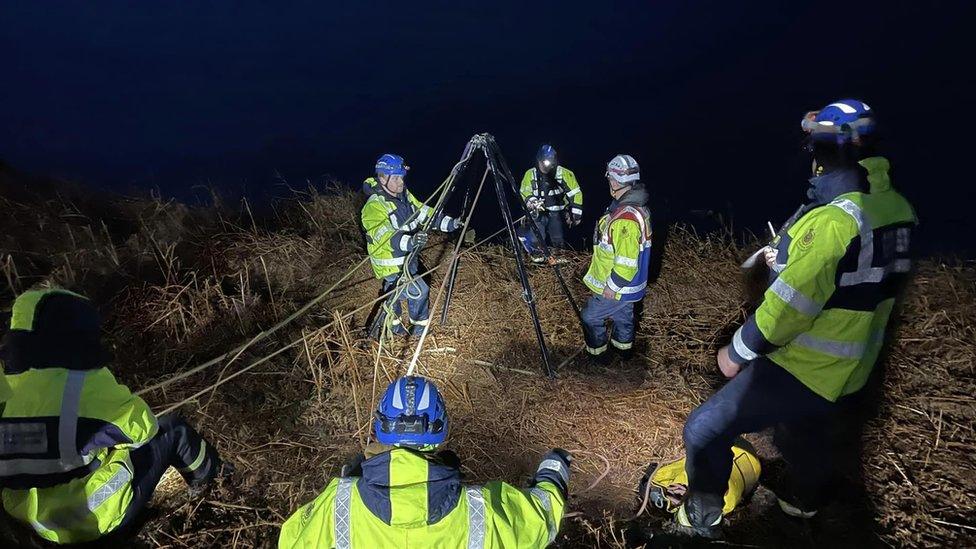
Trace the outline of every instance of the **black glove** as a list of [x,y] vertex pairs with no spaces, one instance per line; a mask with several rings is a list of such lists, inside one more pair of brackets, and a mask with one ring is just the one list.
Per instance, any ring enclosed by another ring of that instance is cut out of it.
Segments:
[[532,481],[531,485],[535,485],[540,482],[547,481],[556,485],[565,497],[568,493],[568,485],[570,474],[570,466],[572,462],[572,456],[568,451],[558,448],[554,448],[545,454]]
[[428,235],[426,232],[420,231],[411,236],[409,243],[411,250],[421,247],[425,246],[428,241]]
[[549,458],[549,454],[554,454],[564,461],[566,465],[571,465],[573,458],[572,454],[564,449],[558,448],[554,448],[545,456]]

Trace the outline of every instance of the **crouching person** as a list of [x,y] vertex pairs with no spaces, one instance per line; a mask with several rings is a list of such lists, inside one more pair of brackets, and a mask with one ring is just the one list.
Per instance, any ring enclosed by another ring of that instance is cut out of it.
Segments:
[[4,336],[1,356],[9,390],[0,414],[0,483],[3,507],[9,515],[32,528],[40,536],[55,543],[75,543],[94,540],[129,525],[147,503],[167,467],[176,466],[194,493],[201,493],[217,475],[229,474],[230,467],[222,464],[215,449],[184,422],[172,417],[156,418],[145,402],[117,381],[105,365],[111,358],[100,343],[101,324],[95,306],[79,295],[62,290],[46,290],[23,293],[14,303],[9,332]]
[[388,387],[378,407],[374,425],[376,441],[367,447],[365,454],[343,468],[341,477],[331,481],[321,495],[298,510],[283,524],[278,548],[317,547],[356,548],[432,547],[447,548],[542,548],[554,540],[566,505],[571,455],[556,448],[545,456],[527,489],[521,490],[498,480],[482,485],[462,485],[459,459],[453,452],[440,449],[448,434],[449,421],[441,395],[433,382],[417,377],[402,377]]

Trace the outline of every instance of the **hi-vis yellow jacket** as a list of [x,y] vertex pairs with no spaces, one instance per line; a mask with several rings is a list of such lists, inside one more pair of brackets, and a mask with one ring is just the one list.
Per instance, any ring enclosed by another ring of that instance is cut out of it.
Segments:
[[[363,476],[334,478],[318,497],[298,510],[284,523],[279,540],[279,549],[306,548],[368,549],[379,548],[497,549],[543,548],[555,539],[566,502],[563,494],[553,481],[541,481],[528,490],[519,490],[499,480],[482,485],[462,485],[457,467],[443,464],[429,454],[400,448],[371,457],[362,464]],[[557,467],[546,460],[540,467]],[[563,471],[564,477],[568,483],[568,471]]]
[[[403,270],[405,260],[411,249],[410,238],[413,233],[420,229],[433,213],[433,208],[422,203],[407,189],[395,197],[387,193],[379,184],[375,178],[369,178],[363,182],[363,190],[369,197],[361,212],[361,222],[366,235],[368,252],[374,275],[379,279],[398,274]],[[433,227],[444,232],[451,232],[459,228],[460,223],[454,218],[441,214],[433,222]]]
[[850,192],[842,194],[828,204],[809,210],[793,225],[778,245],[778,275],[766,291],[761,306],[734,335],[731,356],[739,364],[764,355],[791,373],[814,392],[831,401],[861,389],[868,379],[882,346],[888,321],[898,292],[911,270],[910,247],[912,233],[917,221],[913,209],[904,197],[892,188],[888,173],[889,165],[887,159],[876,157],[861,161],[868,174],[869,192]]
[[[70,369],[51,365],[5,375],[10,391],[0,406],[0,481],[3,507],[10,516],[29,525],[43,538],[58,543],[74,543],[93,540],[115,529],[122,521],[132,497],[131,479],[134,473],[129,451],[148,442],[159,430],[156,419],[145,402],[119,383],[106,368]],[[15,303],[10,331],[30,336],[35,310],[51,295],[65,292],[60,289],[22,293]]]
[[543,201],[544,208],[550,212],[560,212],[568,207],[572,216],[577,219],[583,215],[583,195],[574,172],[558,165],[553,178],[547,185],[540,177],[539,171],[535,168],[531,168],[525,172],[520,185],[520,191],[523,201],[531,197],[536,197]]
[[642,300],[646,293],[651,251],[651,226],[650,213],[646,206],[648,194],[642,186],[636,185],[618,200],[612,202],[605,213],[597,222],[593,237],[593,254],[589,268],[583,279],[587,287],[596,294],[601,294],[608,287],[615,293],[615,299],[629,302]]

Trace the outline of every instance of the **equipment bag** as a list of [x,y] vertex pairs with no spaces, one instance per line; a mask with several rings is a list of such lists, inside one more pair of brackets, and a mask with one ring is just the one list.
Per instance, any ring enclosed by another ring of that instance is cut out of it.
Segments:
[[[761,472],[761,466],[753,448],[745,440],[738,440],[732,447],[733,459],[728,488],[724,496],[723,515],[728,514],[735,509],[738,504],[755,489]],[[687,491],[688,478],[685,468],[686,457],[663,465],[659,464],[648,477],[650,485],[649,499],[658,508],[663,509],[670,513],[675,513],[680,506]]]

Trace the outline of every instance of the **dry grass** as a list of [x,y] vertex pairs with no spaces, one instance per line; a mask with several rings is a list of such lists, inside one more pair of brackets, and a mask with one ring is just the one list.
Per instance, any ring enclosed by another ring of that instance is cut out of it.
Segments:
[[[720,384],[712,357],[747,313],[737,264],[744,253],[727,238],[675,229],[669,237],[662,274],[647,297],[634,360],[599,368],[578,357],[563,365],[555,382],[541,378],[538,351],[512,262],[503,246],[489,246],[464,256],[448,325],[433,328],[417,370],[442,386],[452,415],[451,446],[461,455],[465,474],[472,482],[498,478],[522,484],[545,449],[557,445],[577,452],[572,510],[557,544],[567,547],[624,547],[626,537],[655,526],[660,519],[629,521],[635,510],[633,489],[648,462],[680,455],[683,418]],[[301,504],[315,496],[349,456],[359,451],[368,438],[370,414],[379,391],[404,370],[413,347],[398,341],[376,361],[377,346],[363,338],[364,312],[344,320],[338,316],[376,298],[377,285],[367,267],[296,323],[253,346],[240,357],[145,396],[156,411],[209,387],[255,360],[295,340],[298,345],[182,407],[181,412],[238,465],[238,477],[204,500],[188,501],[176,476],[163,482],[154,505],[156,512],[139,534],[138,542],[155,547],[274,546],[279,523]],[[146,223],[115,252],[125,280],[105,302],[119,359],[114,369],[132,387],[146,386],[233,348],[298,308],[362,258],[357,217],[360,197],[346,190],[325,195],[309,190],[275,205],[275,218],[252,223],[246,212],[170,233]],[[863,476],[872,510],[815,531],[776,526],[768,497],[761,494],[731,518],[729,541],[760,546],[843,544],[852,529],[890,546],[968,545],[975,535],[976,481],[973,458],[976,381],[976,289],[972,264],[947,265],[925,262],[904,302],[899,338],[890,350],[883,408],[866,429]],[[103,297],[84,265],[110,260],[106,241],[95,232],[67,261],[45,256],[46,265],[30,265],[29,249],[6,250],[5,277],[25,285],[54,280]],[[582,344],[579,330],[550,270],[532,271],[542,322],[557,364],[574,355]],[[166,213],[181,206],[156,202],[154,208],[141,208],[164,227],[180,227],[190,212]],[[588,296],[579,279],[588,258],[576,255],[564,269],[580,302]],[[443,260],[448,248],[434,243],[423,256],[428,268]],[[584,491],[605,472],[604,456],[610,470],[597,486]],[[436,272],[430,284],[437,289],[442,273]]]

